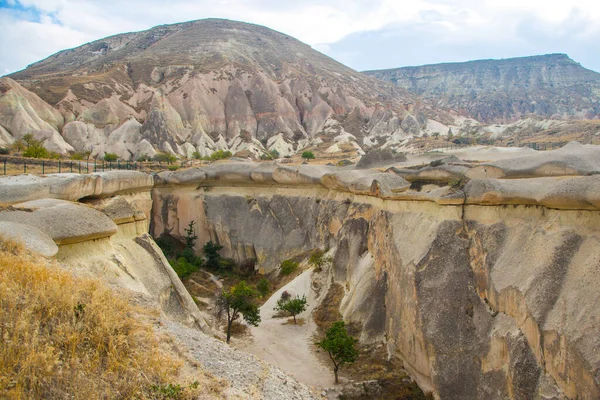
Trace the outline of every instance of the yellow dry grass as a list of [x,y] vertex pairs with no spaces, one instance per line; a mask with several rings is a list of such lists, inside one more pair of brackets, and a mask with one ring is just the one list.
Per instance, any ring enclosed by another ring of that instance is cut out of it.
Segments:
[[[199,374],[193,379],[181,382],[180,371],[184,365],[183,360],[172,351],[167,351],[162,347],[146,318],[150,312],[132,306],[125,296],[110,289],[98,280],[76,278],[51,262],[25,253],[21,246],[0,237],[0,398],[142,399],[191,398],[200,393],[218,392],[217,380],[205,374]],[[194,380],[200,381],[189,386]]]

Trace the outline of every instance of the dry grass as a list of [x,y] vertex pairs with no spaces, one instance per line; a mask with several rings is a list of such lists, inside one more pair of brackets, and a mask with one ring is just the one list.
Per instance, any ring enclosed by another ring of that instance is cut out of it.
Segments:
[[[21,246],[0,237],[0,398],[8,398],[141,399],[192,398],[198,393],[218,390],[214,379],[204,375],[182,384],[179,373],[184,364],[182,359],[162,347],[146,318],[150,313],[132,306],[124,295],[116,293],[97,280],[76,278],[46,260],[25,254]],[[195,379],[201,382],[187,386]]]
[[322,302],[313,310],[312,315],[313,319],[319,328],[323,331],[325,331],[330,328],[333,323],[342,319],[341,315],[339,311],[341,301],[344,295],[344,288],[338,284],[332,284]]

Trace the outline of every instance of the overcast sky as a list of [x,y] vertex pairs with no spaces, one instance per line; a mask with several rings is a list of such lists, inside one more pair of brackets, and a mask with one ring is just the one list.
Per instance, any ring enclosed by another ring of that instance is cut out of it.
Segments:
[[595,0],[349,0],[45,0],[0,0],[0,75],[19,70],[60,50],[77,46],[113,34],[146,29],[158,25],[211,17],[225,18],[261,24],[293,36],[356,70],[377,69],[442,62],[463,61],[486,58],[503,58],[550,53],[566,53],[587,68],[600,71],[600,1]]

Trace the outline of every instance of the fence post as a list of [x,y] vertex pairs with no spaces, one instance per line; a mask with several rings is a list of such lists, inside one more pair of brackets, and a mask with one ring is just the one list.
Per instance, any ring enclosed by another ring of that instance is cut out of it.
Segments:
[[24,164],[24,173],[26,173],[26,162],[25,160],[23,166]]
[[70,170],[71,174],[73,171],[73,163],[71,160]]
[[81,174],[81,161],[78,162],[79,168],[79,174]]
[[97,163],[95,158],[94,161],[94,172],[97,172]]
[[59,159],[58,164],[58,173],[61,173],[61,162]]
[[46,174],[45,173],[45,162],[46,161],[42,160],[42,175]]
[[8,174],[6,172],[6,167],[7,161],[5,158],[3,163],[4,165],[4,175]]
[[117,169],[120,170],[121,169],[120,164],[120,160],[117,160]]
[[103,159],[102,164],[102,170],[104,173],[105,169],[105,162]]

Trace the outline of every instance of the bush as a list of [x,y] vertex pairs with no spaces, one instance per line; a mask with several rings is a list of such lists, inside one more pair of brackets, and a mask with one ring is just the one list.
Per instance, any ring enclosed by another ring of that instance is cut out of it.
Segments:
[[9,149],[4,147],[0,147],[0,155],[7,155],[11,152],[10,151]]
[[274,309],[277,311],[282,311],[289,314],[293,316],[294,324],[297,323],[296,319],[296,315],[300,314],[307,309],[307,300],[304,294],[302,298],[298,296],[292,299],[283,299],[283,296],[277,303],[277,305]]
[[153,157],[154,161],[161,162],[166,162],[167,164],[171,164],[177,160],[176,156],[166,153],[158,153]]
[[105,161],[109,162],[113,162],[118,160],[119,158],[117,154],[111,153],[105,153],[104,158]]
[[26,149],[23,154],[24,157],[41,158],[48,158],[49,154],[48,150],[43,146],[43,141],[41,140],[34,139],[32,134],[27,134],[23,136],[23,140],[26,146]]
[[156,243],[162,251],[165,256],[165,257],[170,258],[175,256],[175,246],[173,242],[173,238],[167,235],[162,235],[164,236],[161,236],[155,240]]
[[136,161],[139,162],[144,162],[151,161],[151,158],[146,154],[142,154],[144,155],[139,156]]
[[198,160],[202,159],[202,156],[200,152],[196,151],[192,153],[192,158]]
[[315,156],[313,152],[308,151],[304,151],[301,156],[302,158],[307,160],[314,159],[315,159]]
[[70,157],[71,160],[84,160],[84,156],[83,153],[77,152],[75,153],[73,153]]
[[256,287],[258,291],[263,299],[270,291],[270,285],[271,287],[269,280],[265,278],[263,278],[257,283]]
[[187,261],[185,257],[180,257],[171,265],[175,271],[180,278],[181,279],[185,279],[190,275],[198,270],[197,266]]
[[168,168],[169,171],[175,171],[179,169],[179,166],[175,165],[169,165]]
[[281,264],[280,276],[281,275],[286,276],[292,273],[297,269],[299,264],[298,263],[291,260],[284,260]]
[[230,151],[218,150],[214,152],[213,152],[209,158],[208,159],[212,161],[220,160],[222,159],[226,159],[232,157],[232,153]]

